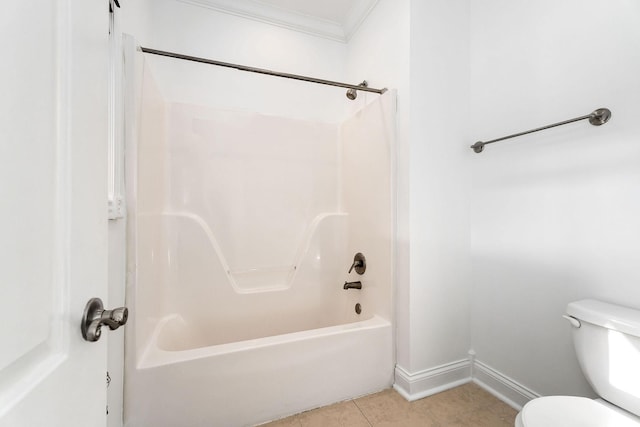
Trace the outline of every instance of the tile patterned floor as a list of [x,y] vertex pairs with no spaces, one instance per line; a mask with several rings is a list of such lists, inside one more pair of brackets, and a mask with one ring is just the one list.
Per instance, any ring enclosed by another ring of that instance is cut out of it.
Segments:
[[517,412],[513,409],[473,383],[468,384],[409,403],[393,389],[388,389],[378,393],[306,412],[264,425],[270,427],[415,427],[513,427]]

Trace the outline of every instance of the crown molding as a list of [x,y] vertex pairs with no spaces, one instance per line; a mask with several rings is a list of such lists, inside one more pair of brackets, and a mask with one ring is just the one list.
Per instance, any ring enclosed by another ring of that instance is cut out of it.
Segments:
[[176,1],[206,8],[220,12],[253,20],[339,42],[346,43],[356,31],[379,0],[358,0],[347,17],[345,17],[345,22],[339,23],[269,5],[258,1],[244,0],[176,0]]
[[343,23],[343,28],[345,35],[345,41],[348,42],[368,16],[377,4],[379,0],[358,0]]

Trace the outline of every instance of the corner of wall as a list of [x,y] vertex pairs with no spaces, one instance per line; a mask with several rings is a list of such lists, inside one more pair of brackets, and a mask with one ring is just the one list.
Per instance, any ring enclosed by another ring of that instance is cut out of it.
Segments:
[[482,362],[475,360],[475,354],[472,360],[472,376],[473,382],[512,407],[517,410],[521,410],[526,403],[531,400],[540,397],[540,394],[536,393]]
[[406,399],[412,401],[420,399],[472,381],[472,375],[471,359],[463,359],[414,373],[409,372],[399,365],[396,364],[394,389]]
[[519,411],[528,401],[540,397],[540,395],[477,359],[474,351],[470,349],[468,358],[452,362],[414,373],[408,371],[397,364],[395,370],[395,380],[393,388],[408,401],[414,401],[458,386],[469,382],[473,382],[508,405]]

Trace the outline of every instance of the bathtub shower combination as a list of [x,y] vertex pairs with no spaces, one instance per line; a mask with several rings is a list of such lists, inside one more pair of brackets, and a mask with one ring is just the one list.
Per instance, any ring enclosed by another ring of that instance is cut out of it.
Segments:
[[[127,78],[130,93],[127,156],[129,247],[127,298],[131,313],[127,342],[125,389],[125,425],[130,426],[240,426],[257,424],[330,403],[380,390],[392,384],[394,363],[392,316],[392,158],[394,150],[395,93],[388,91],[340,124],[221,107],[204,103],[176,101],[154,76],[176,59],[149,60],[129,42]],[[357,252],[366,257],[366,270],[355,268],[348,274]],[[200,64],[182,63],[179,67],[208,67]]]

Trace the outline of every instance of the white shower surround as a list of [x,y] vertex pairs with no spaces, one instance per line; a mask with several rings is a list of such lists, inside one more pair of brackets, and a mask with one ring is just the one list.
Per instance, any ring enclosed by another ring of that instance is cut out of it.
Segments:
[[[389,387],[393,380],[393,202],[392,187],[395,122],[395,93],[390,91],[340,125],[166,101],[138,53],[136,80],[139,133],[128,149],[129,199],[129,259],[128,302],[133,314],[127,338],[125,408],[126,426],[159,425],[250,425]],[[355,252],[366,254],[368,267],[366,275],[346,274]],[[343,281],[362,280],[363,290],[342,290]],[[362,315],[354,312],[356,301],[362,304]]]

